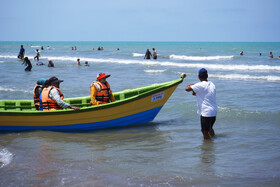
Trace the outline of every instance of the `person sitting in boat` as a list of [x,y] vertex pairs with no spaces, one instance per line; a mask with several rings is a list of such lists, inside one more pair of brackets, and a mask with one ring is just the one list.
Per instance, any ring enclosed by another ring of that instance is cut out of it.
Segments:
[[105,73],[101,73],[97,75],[97,80],[92,83],[91,86],[90,90],[91,98],[91,104],[93,105],[106,104],[104,103],[114,102],[115,100],[115,98],[110,88],[110,84],[105,80],[112,75],[106,75]]
[[[43,107],[42,98],[42,93],[41,91],[39,98],[39,106],[40,104],[39,109],[41,111],[43,111]],[[43,89],[48,87],[49,85],[50,87],[50,81],[48,80],[46,80],[44,84],[44,88]]]
[[38,80],[36,85],[35,86],[33,90],[34,103],[34,107],[35,105],[36,110],[40,110],[40,97],[41,93],[44,88],[46,79],[44,78],[42,78]]
[[64,108],[70,108],[76,110],[80,110],[80,108],[78,107],[73,106],[63,101],[63,95],[59,88],[60,87],[60,83],[64,81],[62,80],[60,80],[56,77],[51,77],[49,80],[50,87],[49,85],[48,87],[43,89],[41,97],[42,98],[43,110],[43,111],[50,110],[60,110]]

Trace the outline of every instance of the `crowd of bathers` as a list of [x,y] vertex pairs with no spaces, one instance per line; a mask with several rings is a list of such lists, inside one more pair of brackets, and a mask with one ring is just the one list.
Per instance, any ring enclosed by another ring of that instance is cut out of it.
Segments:
[[[272,59],[274,58],[273,53],[271,52],[269,52],[269,56],[268,57]],[[240,53],[240,56],[243,56],[244,54],[244,52],[242,50]],[[259,53],[259,56],[262,56],[262,53]],[[280,59],[280,56],[277,58]]]
[[[25,50],[22,44],[21,47],[17,57],[18,58],[23,61],[22,65],[23,64],[26,66],[25,71],[31,71],[32,67],[32,65],[28,57],[25,56]],[[44,65],[44,63],[40,61],[39,60],[40,56],[40,52],[39,49],[36,49],[36,57],[35,55],[34,60],[38,60],[37,61],[36,65]],[[48,63],[48,67],[54,67],[54,64],[52,60],[49,60]],[[45,47],[41,46],[41,50],[44,50],[44,48]],[[48,49],[50,49],[49,45],[47,48]]]

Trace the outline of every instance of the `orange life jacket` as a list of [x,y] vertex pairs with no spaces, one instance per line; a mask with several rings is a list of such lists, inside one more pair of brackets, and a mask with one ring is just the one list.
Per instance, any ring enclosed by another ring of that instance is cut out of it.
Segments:
[[34,104],[35,108],[37,105],[39,108],[40,104],[40,94],[38,95],[35,94],[39,92],[36,92],[36,91],[40,86],[43,90],[43,86],[38,84],[37,83],[33,90]]
[[101,89],[98,93],[97,91],[96,100],[100,103],[98,104],[103,104],[111,102],[110,101],[110,96],[112,93],[110,89],[110,86],[108,82],[105,83],[105,84],[98,81],[96,83],[100,85],[101,87]]
[[[58,110],[62,109],[54,100],[49,97],[49,94],[51,90],[52,89],[56,87],[50,86],[48,87],[43,89],[41,98],[42,96],[43,111],[50,110]],[[61,89],[55,88],[59,91],[61,99],[63,100],[64,97],[63,96],[62,92],[59,90]]]

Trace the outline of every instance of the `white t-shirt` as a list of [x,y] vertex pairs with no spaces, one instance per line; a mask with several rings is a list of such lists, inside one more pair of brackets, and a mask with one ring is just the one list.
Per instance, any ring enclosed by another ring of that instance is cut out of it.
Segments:
[[191,87],[196,94],[198,109],[197,113],[200,115],[202,115],[204,117],[213,117],[217,115],[216,95],[216,89],[214,84],[210,81],[202,81],[191,86]]

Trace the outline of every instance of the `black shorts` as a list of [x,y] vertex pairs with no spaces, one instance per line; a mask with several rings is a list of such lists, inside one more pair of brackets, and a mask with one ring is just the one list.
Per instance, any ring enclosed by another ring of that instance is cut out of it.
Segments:
[[205,117],[201,116],[201,131],[204,132],[208,132],[212,129],[215,122],[216,121],[216,117]]

